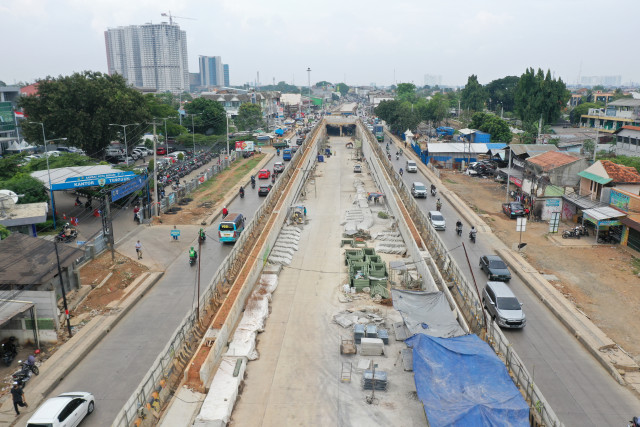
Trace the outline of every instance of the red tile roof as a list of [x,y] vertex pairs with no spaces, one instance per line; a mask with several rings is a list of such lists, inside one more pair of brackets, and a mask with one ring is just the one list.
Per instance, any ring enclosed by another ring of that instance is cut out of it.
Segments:
[[534,156],[527,159],[527,162],[534,164],[541,167],[543,171],[548,171],[574,162],[580,160],[580,157],[575,156],[561,152],[557,151],[547,151],[547,152],[540,154]]
[[623,127],[622,125],[622,129],[628,129],[633,130],[640,131],[640,126],[624,125]]
[[30,85],[22,87],[20,90],[21,94],[24,95],[30,96],[31,95],[37,95],[38,91],[38,83],[35,83]]
[[632,184],[640,184],[640,175],[636,169],[632,167],[616,164],[608,160],[601,160],[601,164],[605,169],[608,175],[613,181],[613,183]]

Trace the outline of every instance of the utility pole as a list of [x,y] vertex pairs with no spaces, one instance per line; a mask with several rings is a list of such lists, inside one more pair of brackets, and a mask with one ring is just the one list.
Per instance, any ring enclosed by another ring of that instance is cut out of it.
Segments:
[[541,142],[541,138],[540,140],[541,135],[542,121],[542,114],[539,121],[538,134],[537,143],[540,144]]
[[598,123],[596,126],[596,138],[594,142],[593,153],[593,161],[595,164],[596,159],[597,145],[598,147],[599,137],[599,126],[600,118],[598,118]]
[[154,176],[154,197],[153,197],[155,208],[155,216],[159,216],[159,201],[158,190],[157,171],[158,167],[157,160],[157,150],[156,145],[157,139],[156,128],[156,124],[154,120],[153,125],[153,150],[154,172],[153,170]]
[[198,262],[197,273],[197,320],[199,323],[200,303],[200,278],[201,264],[200,264],[202,256],[202,241],[199,236]]
[[506,198],[505,202],[508,203],[509,201],[509,193],[510,179],[510,175],[512,163],[512,153],[510,148],[508,152],[509,154],[509,160],[507,176],[506,194]]
[[309,105],[307,113],[308,116],[311,110],[311,91],[310,78],[310,74],[311,70],[309,66],[307,69],[308,76],[308,80],[309,98]]
[[114,242],[113,229],[110,212],[110,203],[108,194],[105,194],[104,198],[105,208],[105,212],[103,212],[103,233],[106,233],[107,237],[108,244],[110,247],[112,258],[112,262],[115,262]]
[[139,123],[134,123],[132,124],[121,125],[119,124],[109,124],[109,126],[118,126],[122,127],[124,132],[125,152],[125,159],[127,167],[129,165],[128,161],[129,155],[127,141],[126,127],[129,126],[135,125],[139,125]]
[[72,337],[72,332],[70,322],[69,312],[67,303],[66,294],[62,277],[62,271],[61,269],[59,255],[57,242],[54,241],[54,245],[57,263],[58,274],[61,288],[61,291],[63,299],[63,303],[65,311],[65,316],[66,318],[69,337]]

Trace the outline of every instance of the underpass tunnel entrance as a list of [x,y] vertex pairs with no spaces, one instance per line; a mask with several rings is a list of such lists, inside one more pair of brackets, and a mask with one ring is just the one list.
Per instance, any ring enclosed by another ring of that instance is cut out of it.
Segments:
[[355,136],[356,130],[356,124],[340,124],[342,125],[334,124],[327,124],[326,127],[328,136]]

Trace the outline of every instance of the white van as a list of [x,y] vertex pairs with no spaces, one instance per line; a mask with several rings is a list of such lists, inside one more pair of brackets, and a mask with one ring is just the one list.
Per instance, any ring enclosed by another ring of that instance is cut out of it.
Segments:
[[407,159],[405,170],[408,172],[417,173],[417,164],[414,162],[416,161],[408,160]]
[[125,153],[124,149],[112,147],[110,147],[105,149],[105,156],[108,157],[116,157],[123,156],[126,154]]
[[290,146],[291,140],[290,138],[286,138],[285,137],[284,142],[287,146]]

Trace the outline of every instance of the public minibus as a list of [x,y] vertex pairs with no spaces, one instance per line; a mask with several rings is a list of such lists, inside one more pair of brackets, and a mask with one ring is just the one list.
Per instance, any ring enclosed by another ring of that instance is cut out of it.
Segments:
[[245,218],[242,214],[236,213],[230,213],[223,219],[222,219],[219,225],[219,238],[220,242],[236,242],[239,237],[244,229],[245,223]]

